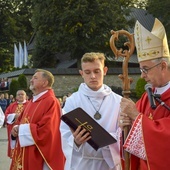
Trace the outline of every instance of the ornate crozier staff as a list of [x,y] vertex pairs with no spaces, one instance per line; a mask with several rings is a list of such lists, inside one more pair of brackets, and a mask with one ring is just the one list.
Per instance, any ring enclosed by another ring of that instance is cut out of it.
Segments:
[[[133,81],[131,77],[130,79],[128,76],[128,64],[130,56],[133,54],[135,47],[134,40],[134,36],[128,32],[124,30],[115,31],[111,30],[111,33],[112,35],[110,39],[110,46],[112,50],[115,55],[116,59],[121,56],[124,57],[122,65],[122,68],[123,74],[119,75],[119,78],[122,79],[123,86],[123,90],[122,93],[124,97],[129,98],[131,92],[130,91],[130,85],[132,82]],[[126,36],[128,38],[128,42],[125,42],[123,45],[128,47],[128,50],[124,50],[120,49],[118,50],[115,45],[115,41],[116,41],[120,40],[118,39],[119,35]],[[129,157],[129,153],[125,151],[124,153],[125,163],[125,170],[129,170],[130,164]],[[125,126],[123,132],[123,140],[125,140],[129,132],[130,127],[129,126]]]

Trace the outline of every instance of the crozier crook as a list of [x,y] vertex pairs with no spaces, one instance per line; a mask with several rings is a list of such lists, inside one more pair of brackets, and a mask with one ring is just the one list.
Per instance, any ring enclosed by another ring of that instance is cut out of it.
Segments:
[[[115,31],[111,30],[111,33],[112,35],[110,39],[110,46],[117,60],[119,56],[120,57],[123,57],[122,70],[123,74],[122,74],[118,76],[121,80],[122,78],[122,84],[123,82],[122,89],[123,89],[122,93],[124,97],[129,98],[131,92],[130,91],[130,85],[132,82],[133,81],[131,77],[130,79],[128,76],[128,64],[130,56],[133,54],[135,47],[134,38],[133,34],[131,34],[128,32],[124,30]],[[124,45],[128,47],[128,50],[118,49],[117,49],[114,42],[119,40],[119,35],[126,36],[128,38],[128,42],[125,42]],[[125,170],[129,170],[130,165],[129,158],[129,153],[125,151],[124,153],[125,163]],[[124,136],[124,140],[125,140],[129,132],[129,126],[125,126],[127,127],[124,127],[124,133],[123,131]]]

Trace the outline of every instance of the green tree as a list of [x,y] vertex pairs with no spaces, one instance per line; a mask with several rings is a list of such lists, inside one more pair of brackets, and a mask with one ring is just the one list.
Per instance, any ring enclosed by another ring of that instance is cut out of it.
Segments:
[[161,21],[164,25],[166,30],[168,39],[170,39],[170,16],[169,18],[170,14],[170,1],[168,0],[148,0],[148,2],[146,6],[146,8],[149,12],[149,13],[153,14],[153,16],[161,20]]
[[31,16],[31,9],[29,8],[31,5],[31,0],[21,0],[23,1],[17,0],[11,0],[3,1],[5,0],[0,0],[0,62],[0,72],[7,72],[12,70],[13,69],[14,57],[14,43],[23,42],[24,40],[27,41],[30,39],[30,36],[33,29],[32,29],[30,20]]
[[10,50],[12,46],[10,42],[13,41],[13,35],[11,35],[12,29],[10,29],[14,27],[14,20],[11,18],[9,9],[11,9],[11,3],[10,5],[9,1],[4,1],[0,0],[0,34],[1,32],[0,41],[0,72],[9,70],[9,67],[11,67],[11,63],[12,53],[11,55]]
[[148,0],[131,0],[128,5],[132,7],[143,8],[145,9],[146,7],[146,3],[147,5]]
[[56,67],[56,61],[55,56],[56,52],[64,53],[65,52],[70,52],[72,58],[80,59],[82,55],[86,52],[93,51],[100,51],[109,54],[113,55],[113,54],[110,48],[109,41],[111,35],[110,32],[112,29],[117,30],[122,29],[126,29],[130,26],[132,22],[127,20],[125,17],[129,15],[129,11],[126,7],[129,5],[130,1],[126,0],[116,1],[118,0],[52,0],[48,0],[40,2],[39,0],[34,0],[34,5],[33,16],[32,21],[35,32],[36,30],[35,46],[35,50],[33,55],[33,59],[34,67]]
[[24,90],[27,91],[28,87],[27,83],[27,79],[25,75],[23,74],[21,74],[21,76],[20,74],[18,78],[19,88]]
[[13,78],[10,84],[9,93],[9,94],[13,94],[11,95],[16,96],[17,89],[18,91],[19,89],[19,85],[20,87],[18,80],[14,79]]
[[144,87],[147,82],[142,78],[139,78],[136,84],[136,94],[137,98],[140,98],[145,91]]

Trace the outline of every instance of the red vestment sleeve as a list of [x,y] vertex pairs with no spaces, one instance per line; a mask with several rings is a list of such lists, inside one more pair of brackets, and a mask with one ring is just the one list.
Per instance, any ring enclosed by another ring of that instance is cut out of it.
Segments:
[[[152,109],[148,100],[148,96],[145,92],[139,101],[138,101],[136,105],[138,109],[139,112],[143,114],[141,123],[142,127],[143,137],[147,160],[146,161],[138,158],[133,155],[131,155],[131,170],[135,170],[139,168],[140,166],[140,170],[149,170],[147,169],[156,170],[169,170],[170,164],[170,156],[169,158],[170,149],[169,145],[170,141],[170,111],[160,104],[160,103],[156,102],[157,106],[157,108],[156,109]],[[170,89],[169,89],[161,95],[161,99],[166,105],[170,106]]]

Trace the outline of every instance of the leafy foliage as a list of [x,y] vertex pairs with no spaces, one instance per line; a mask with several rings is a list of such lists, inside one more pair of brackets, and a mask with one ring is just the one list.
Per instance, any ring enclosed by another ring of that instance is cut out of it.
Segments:
[[168,0],[162,0],[164,1],[156,0],[148,0],[148,2],[146,8],[150,13],[154,15],[154,17],[155,17],[159,18],[165,27],[167,34],[168,39],[170,39],[170,17],[169,19],[170,13],[170,1]]
[[136,84],[136,95],[139,99],[145,91],[144,87],[147,82],[142,78],[139,78]]
[[28,87],[27,84],[27,79],[25,75],[23,74],[21,74],[21,76],[20,74],[18,78],[19,88],[25,90],[26,92]]
[[27,83],[27,79],[25,75],[24,74],[20,74],[22,75],[19,75],[18,79],[12,79],[11,84],[10,82],[9,94],[14,94],[12,95],[16,96],[16,93],[17,91],[22,89],[23,90],[26,92],[29,92]]
[[109,41],[111,35],[110,32],[112,29],[117,30],[122,29],[126,29],[131,23],[131,21],[127,21],[125,17],[129,12],[126,7],[127,7],[129,1],[105,0],[52,0],[48,0],[40,2],[39,0],[34,0],[34,6],[32,22],[36,35],[35,50],[33,55],[34,67],[55,67],[56,63],[56,59],[54,57],[57,52],[63,53],[70,52],[72,58],[80,59],[85,52],[94,51],[98,51],[113,55],[110,48]]
[[14,79],[13,78],[10,84],[9,93],[9,94],[13,94],[11,95],[16,96],[17,89],[18,91],[19,89],[19,85],[20,87],[18,80]]
[[14,51],[13,49],[14,43],[18,43],[20,41],[24,41],[24,40],[28,41],[30,37],[32,30],[32,28],[31,23],[29,19],[31,14],[30,8],[31,0],[22,0],[24,1],[16,0],[12,0],[8,1],[0,0],[0,34],[1,32],[0,41],[0,72],[7,72],[12,70],[14,61],[13,62]]

